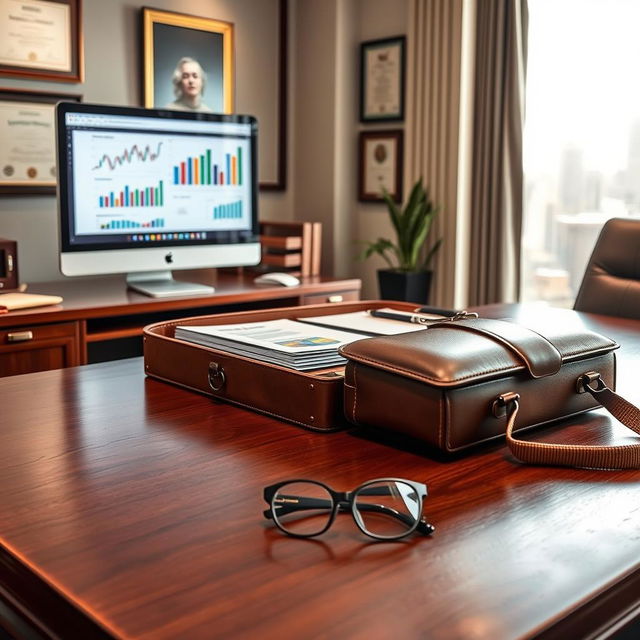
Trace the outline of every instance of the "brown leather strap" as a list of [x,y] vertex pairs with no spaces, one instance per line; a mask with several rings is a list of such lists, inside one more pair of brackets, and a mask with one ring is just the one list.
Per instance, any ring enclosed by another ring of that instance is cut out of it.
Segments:
[[436,323],[429,326],[429,330],[440,329],[453,329],[469,331],[484,336],[501,344],[515,354],[526,366],[533,379],[557,374],[562,365],[562,358],[557,348],[542,335],[522,325],[508,321],[486,318],[471,318],[453,321]]
[[[517,439],[512,434],[519,406],[517,394],[510,393],[502,396],[497,402],[507,407],[508,417],[506,429],[506,438],[508,446],[515,457],[526,463],[602,469],[617,469],[640,468],[640,444],[614,446],[573,445],[534,442]],[[640,434],[640,410],[607,387],[598,374],[591,372],[581,377],[578,388],[589,393],[620,422],[636,433]],[[593,383],[597,384],[596,388],[591,387]]]

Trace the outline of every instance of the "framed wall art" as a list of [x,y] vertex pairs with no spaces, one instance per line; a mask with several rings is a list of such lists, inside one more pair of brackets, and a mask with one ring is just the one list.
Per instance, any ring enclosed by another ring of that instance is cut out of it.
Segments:
[[83,54],[81,20],[81,0],[0,0],[0,74],[25,77],[34,79],[79,82],[83,81]]
[[233,52],[234,27],[231,23],[183,14],[143,8],[144,72],[144,106],[149,107],[205,112],[232,113],[234,104],[233,87],[234,68]]
[[361,46],[360,65],[360,122],[400,121],[404,120],[405,62],[405,36],[363,42]]
[[383,202],[382,193],[384,187],[396,202],[400,202],[402,198],[402,184],[403,130],[372,131],[364,131],[360,133],[359,142],[359,177],[358,200],[365,202]]
[[[288,54],[287,50],[288,18],[287,0],[262,0],[253,4],[252,11],[261,26],[261,31],[269,34],[260,47],[246,45],[243,50],[243,69],[238,68],[238,82],[236,90],[236,110],[241,113],[250,113],[258,118],[259,128],[259,185],[261,190],[282,190],[286,189],[287,169],[287,96]],[[239,51],[241,44],[238,40],[237,45]]]
[[81,101],[81,96],[73,94],[61,94],[0,88],[0,194],[54,194],[56,185],[55,104],[60,101]]

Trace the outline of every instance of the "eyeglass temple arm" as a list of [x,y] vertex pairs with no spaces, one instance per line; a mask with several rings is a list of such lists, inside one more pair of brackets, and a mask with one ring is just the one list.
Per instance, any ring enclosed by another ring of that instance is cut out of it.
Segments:
[[[369,505],[374,508],[372,509],[367,506],[359,504],[357,508],[364,510],[371,510],[387,512],[390,511],[390,515],[392,515],[398,519],[402,520],[408,524],[413,524],[410,518],[402,513],[381,505]],[[359,495],[393,495],[389,486],[374,486],[372,487],[365,487],[359,491]],[[429,535],[435,531],[435,527],[421,518],[416,528],[416,529],[425,535]]]
[[[298,511],[322,508],[328,509],[332,509],[332,501],[324,499],[294,496],[281,496],[287,500],[295,500],[295,502],[289,502],[275,506],[278,510],[278,516],[286,515]],[[413,524],[413,520],[408,516],[384,505],[380,505],[368,503],[358,504],[358,509],[364,511],[378,512],[395,518],[410,526]],[[435,531],[435,527],[423,520],[420,520],[416,528],[420,532],[428,535]],[[369,495],[388,495],[389,491],[372,490]],[[273,514],[272,509],[267,509],[262,514],[268,519],[273,519]],[[346,510],[346,503],[338,503],[339,510]]]

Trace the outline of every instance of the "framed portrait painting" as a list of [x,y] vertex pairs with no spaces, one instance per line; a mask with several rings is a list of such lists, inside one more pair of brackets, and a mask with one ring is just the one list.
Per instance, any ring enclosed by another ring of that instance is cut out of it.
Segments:
[[0,194],[14,195],[41,194],[54,194],[57,181],[55,127],[55,104],[60,101],[80,101],[81,96],[74,94],[61,94],[45,92],[0,88]]
[[359,148],[359,182],[358,197],[361,202],[383,202],[382,192],[384,188],[396,202],[400,202],[402,197],[402,176],[403,130],[365,131],[360,133]]
[[81,0],[0,0],[0,74],[23,77],[32,79],[78,82],[83,81],[83,61]]
[[234,29],[231,23],[183,14],[144,8],[143,13],[144,45],[144,107],[166,108],[178,110],[223,113],[232,113],[234,104],[233,87],[233,73]]

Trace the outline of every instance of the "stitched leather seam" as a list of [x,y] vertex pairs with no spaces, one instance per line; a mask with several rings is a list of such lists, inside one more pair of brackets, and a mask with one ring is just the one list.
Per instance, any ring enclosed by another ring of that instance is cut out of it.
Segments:
[[[355,361],[371,365],[376,365],[383,370],[391,371],[403,374],[415,379],[434,382],[442,384],[440,379],[412,372],[408,370],[385,363],[366,356],[354,356],[346,353],[343,354]],[[458,382],[479,377],[483,377],[488,374],[510,371],[516,372],[526,369],[525,365],[519,366],[510,365],[505,367],[490,369],[477,373],[471,374],[457,378],[451,382],[452,385]],[[603,355],[609,352],[601,349],[590,352],[583,353],[585,361],[586,360],[596,355]]]
[[567,358],[577,355],[583,355],[585,359],[595,356],[608,353],[614,349],[618,347],[617,343],[611,341],[610,345],[602,346],[587,352],[581,350],[577,348],[573,351],[569,351],[564,354],[563,358],[563,362]]
[[447,424],[445,430],[445,421],[447,414],[450,418],[450,410],[445,413],[445,404],[449,406],[449,398],[448,394],[442,394],[439,402],[440,408],[440,418],[438,438],[439,446],[442,447],[445,443],[445,434],[446,436],[446,449],[451,450],[450,437],[450,431]]
[[357,409],[357,366],[353,368],[354,388],[352,408],[352,419],[354,423],[357,423],[356,413]]
[[[383,370],[404,374],[415,379],[437,383],[441,382],[439,379],[420,374],[411,373],[407,370],[363,356],[359,356],[354,360],[367,364],[377,365]],[[453,382],[456,382],[471,379],[493,373],[499,373],[505,371],[518,371],[527,368],[523,366],[517,367],[511,365],[506,367],[491,369],[484,371],[480,374],[476,373],[458,378]]]

